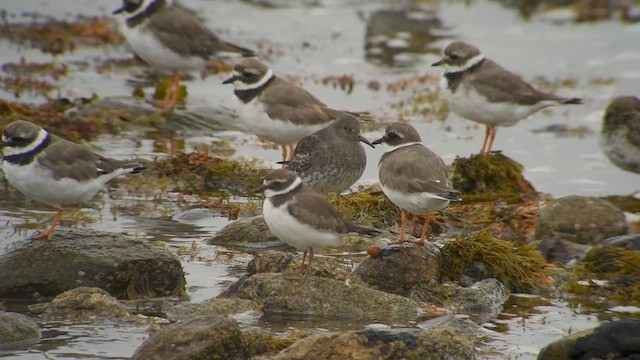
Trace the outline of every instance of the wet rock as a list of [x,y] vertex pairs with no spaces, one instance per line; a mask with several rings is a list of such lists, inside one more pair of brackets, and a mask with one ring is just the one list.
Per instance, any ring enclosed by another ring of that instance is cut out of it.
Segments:
[[622,247],[631,250],[640,250],[640,234],[628,234],[626,235],[622,235],[609,238],[602,241],[601,245],[606,246],[611,246]]
[[78,320],[89,320],[97,318],[103,318],[116,319],[131,318],[132,316],[124,306],[116,299],[107,292],[99,288],[85,287],[79,287],[62,293],[54,298],[48,305],[46,311],[41,315],[47,318],[60,318]]
[[173,308],[167,309],[167,313],[166,318],[171,321],[183,320],[189,318],[215,315],[222,316],[227,316],[250,311],[260,311],[260,306],[256,301],[247,299],[229,298],[215,298],[194,304],[190,303]]
[[156,359],[161,360],[167,359],[180,360],[229,359],[246,359],[250,357],[245,344],[244,338],[235,320],[220,316],[207,316],[189,320],[166,326],[146,340],[134,353],[132,360],[152,360]]
[[586,245],[556,238],[555,239],[547,238],[539,241],[536,245],[536,247],[541,253],[547,262],[554,262],[562,264],[570,264],[583,258],[592,247],[591,245]]
[[524,167],[512,159],[500,152],[492,152],[490,156],[482,155],[473,155],[468,158],[463,158],[457,157],[452,164],[452,177],[453,187],[466,195],[463,200],[467,201],[475,199],[480,200],[509,199],[520,199],[523,194],[535,195],[536,192],[532,185],[524,177],[523,173]]
[[483,335],[484,329],[479,325],[468,319],[461,318],[453,315],[446,315],[427,320],[427,321],[418,324],[418,327],[424,330],[447,330],[453,333],[458,334],[470,339]]
[[567,196],[550,201],[541,209],[535,235],[537,239],[560,239],[583,244],[597,244],[609,237],[626,234],[627,228],[624,213],[606,201],[595,197]]
[[274,236],[270,231],[262,215],[253,217],[238,219],[226,226],[213,237],[207,240],[207,243],[213,245],[221,245],[231,247],[258,250],[270,249],[283,250],[295,250],[291,247]]
[[268,315],[276,314],[281,315],[314,316],[327,318],[386,320],[397,322],[414,319],[418,316],[418,303],[407,298],[371,289],[361,285],[338,281],[331,279],[313,276],[306,279],[289,277],[276,273],[260,273],[247,278],[240,279],[238,283],[231,286],[236,289],[235,293],[227,293],[223,296],[254,300],[262,305],[264,313]]
[[465,287],[469,287],[473,285],[477,282],[484,279],[491,278],[494,276],[484,263],[477,261],[471,261],[464,269],[458,280],[460,285]]
[[184,274],[179,259],[172,253],[165,249],[152,246],[145,241],[135,240],[121,234],[110,233],[78,229],[59,229],[51,241],[23,241],[0,257],[0,297],[5,298],[30,299],[38,299],[55,296],[65,291],[79,287],[99,287],[119,299],[133,299],[141,297],[176,296],[186,296]]
[[504,303],[508,300],[508,295],[505,286],[496,279],[493,278],[480,281],[469,287],[462,287],[457,290],[452,300],[455,305],[457,312],[464,314],[469,315],[472,320],[479,324],[495,319],[502,311]]
[[[249,263],[247,268],[249,275],[268,272],[277,273],[282,273],[288,275],[296,275],[300,273],[300,266],[302,262],[302,257],[295,254],[280,251],[268,250],[256,255]],[[348,280],[353,283],[363,283],[359,276],[352,271],[351,264],[332,257],[314,257],[312,276],[325,277],[340,281],[344,281]]]
[[429,359],[433,360],[446,359],[454,359],[458,360],[475,359],[475,350],[472,340],[450,331],[437,329],[424,331],[419,329],[368,329],[356,331],[327,332],[310,336],[298,341],[278,354],[273,358],[278,360],[297,359],[358,359],[362,360],[373,359]]
[[24,348],[37,342],[41,337],[41,333],[39,328],[35,322],[28,316],[18,313],[0,311],[0,350],[4,350]]
[[355,271],[369,286],[375,289],[402,295],[406,295],[415,287],[422,284],[437,283],[439,275],[438,266],[438,260],[439,250],[435,245],[428,243],[423,247],[405,243],[400,245],[391,245],[382,249],[378,256],[365,258],[358,266]]
[[561,360],[586,359],[595,360],[618,359],[640,359],[640,320],[631,319],[607,322],[595,328],[586,330],[567,336],[548,345],[541,350],[537,358],[539,360]]

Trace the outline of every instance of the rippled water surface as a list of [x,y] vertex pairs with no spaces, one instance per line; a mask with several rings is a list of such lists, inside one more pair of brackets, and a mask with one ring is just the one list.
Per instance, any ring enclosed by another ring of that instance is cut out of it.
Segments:
[[[388,85],[430,74],[434,79],[412,87],[415,91],[435,91],[441,70],[429,66],[439,58],[438,52],[454,38],[471,42],[493,59],[531,81],[564,84],[554,90],[561,95],[584,98],[585,105],[548,109],[510,128],[499,128],[494,146],[525,166],[525,175],[537,189],[558,196],[570,194],[598,195],[627,194],[640,189],[640,176],[622,171],[610,164],[597,145],[603,109],[614,95],[640,95],[640,47],[640,25],[615,20],[578,24],[571,21],[573,14],[568,8],[534,15],[526,21],[517,10],[484,0],[472,2],[435,2],[409,14],[398,14],[388,1],[318,1],[322,5],[306,7],[292,0],[289,7],[260,7],[244,1],[184,0],[184,4],[198,11],[212,29],[228,40],[253,48],[259,45],[274,50],[268,60],[276,73],[297,78],[303,86],[332,107],[353,110],[367,110],[384,120],[398,119],[397,103],[411,103],[412,90],[386,91]],[[96,221],[85,226],[106,231],[120,231],[157,242],[177,252],[182,247],[197,246],[198,252],[180,256],[187,275],[187,290],[195,303],[212,297],[241,275],[250,256],[202,242],[229,222],[216,214],[188,220],[176,216],[178,209],[167,196],[162,216],[144,218],[123,214],[116,206],[152,200],[111,192],[97,198],[83,210]],[[516,296],[500,319],[486,326],[495,340],[490,344],[496,351],[490,358],[503,358],[503,353],[519,359],[533,359],[542,346],[569,333],[596,325],[598,316],[577,314],[562,302],[539,299],[526,303]],[[31,62],[57,61],[70,67],[69,75],[60,79],[60,97],[122,96],[133,92],[127,82],[138,69],[130,68],[103,73],[95,72],[95,65],[107,59],[127,59],[132,57],[125,47],[80,48],[55,58],[36,49],[0,40],[0,63],[17,63],[23,58]],[[128,358],[147,336],[146,329],[107,324],[98,326],[47,322],[39,347],[27,352],[0,352],[0,357],[21,359]],[[417,127],[427,145],[449,163],[456,157],[478,152],[485,130],[479,125],[451,115],[443,122],[429,116],[403,115]],[[77,15],[106,16],[119,6],[119,1],[67,0],[24,0],[1,3],[10,23],[32,21],[32,13],[59,19],[75,19]],[[14,226],[52,213],[50,209],[23,199],[19,194],[3,191],[0,200],[0,247],[5,248],[31,234],[33,230],[16,231]],[[227,132],[185,135],[187,148],[198,142],[229,140],[236,148],[235,157],[262,158],[267,167],[280,159],[280,150],[262,148],[252,135],[240,133],[231,123]],[[120,158],[165,156],[155,148],[153,139],[125,132],[116,137],[105,134],[92,143],[96,150]],[[233,89],[222,85],[223,75],[189,81],[187,107],[208,110],[228,106]],[[350,75],[356,80],[352,94],[320,82],[324,77]],[[376,180],[376,164],[384,149],[367,149],[369,162],[362,181]],[[583,130],[583,136],[564,136],[539,130],[555,124]],[[18,101],[39,103],[44,100],[36,95],[22,94]],[[323,324],[296,322],[284,326],[324,328]],[[0,89],[0,98],[15,101],[14,95]],[[381,136],[381,129],[364,134],[371,139]],[[373,81],[382,85],[377,92],[366,86]],[[261,325],[277,327],[284,324],[266,322]],[[413,39],[407,32],[418,34]]]

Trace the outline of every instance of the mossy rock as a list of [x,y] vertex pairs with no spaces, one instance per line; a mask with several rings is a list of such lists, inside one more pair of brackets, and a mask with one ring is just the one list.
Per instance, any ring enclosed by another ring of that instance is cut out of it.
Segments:
[[235,320],[220,316],[205,316],[183,321],[165,327],[144,342],[133,355],[132,360],[158,360],[169,359],[180,360],[249,359],[250,353],[246,346],[244,337]]
[[614,195],[603,197],[603,199],[614,205],[622,211],[626,212],[635,213],[640,213],[640,199],[635,196],[635,193],[630,195],[622,196],[618,195]]
[[443,280],[450,280],[457,281],[469,265],[476,261],[483,264],[490,274],[512,291],[517,292],[531,292],[545,286],[546,281],[551,281],[544,272],[545,261],[540,252],[530,245],[518,246],[511,242],[496,238],[485,232],[481,232],[458,238],[449,242],[442,248],[440,258],[439,271]]
[[452,164],[452,177],[453,187],[463,193],[463,202],[488,201],[499,199],[511,200],[517,202],[521,200],[522,194],[536,195],[536,191],[528,180],[523,177],[524,166],[500,152],[493,152],[489,155],[481,154],[473,155],[468,158],[457,157]]
[[[602,307],[606,308],[615,305],[640,305],[640,251],[611,246],[593,247],[577,265],[574,272],[574,280],[567,285],[567,290],[577,295],[582,295],[582,300],[588,300],[585,305],[595,307]],[[593,286],[584,284],[585,279],[588,283],[592,280],[607,280],[606,284],[602,286]]]
[[371,329],[355,331],[327,332],[310,336],[298,341],[278,354],[274,359],[281,360],[306,359],[360,359],[364,360],[385,359],[399,359],[416,360],[420,359],[443,360],[456,359],[460,360],[475,359],[474,339],[470,339],[452,331],[436,329],[424,331],[417,329],[400,329]]

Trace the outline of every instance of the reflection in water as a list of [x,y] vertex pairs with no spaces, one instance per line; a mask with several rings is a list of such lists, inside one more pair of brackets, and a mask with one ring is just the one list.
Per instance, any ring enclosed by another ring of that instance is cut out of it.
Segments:
[[441,22],[433,10],[420,8],[408,8],[406,9],[384,9],[373,12],[367,22],[365,47],[366,51],[366,58],[371,61],[378,62],[390,66],[407,66],[418,62],[418,58],[409,54],[437,53],[439,49],[431,49],[427,45],[443,37],[433,34],[433,29],[438,30],[442,28]]

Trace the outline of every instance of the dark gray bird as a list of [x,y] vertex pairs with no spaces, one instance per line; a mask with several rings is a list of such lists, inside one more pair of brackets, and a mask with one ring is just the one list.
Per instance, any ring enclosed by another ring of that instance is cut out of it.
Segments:
[[351,115],[344,115],[325,128],[300,140],[297,145],[292,159],[288,164],[288,169],[297,173],[306,185],[321,193],[336,192],[336,199],[338,202],[340,193],[355,183],[362,175],[366,166],[366,154],[361,142],[373,147],[371,143],[360,134],[360,127],[359,120]]

